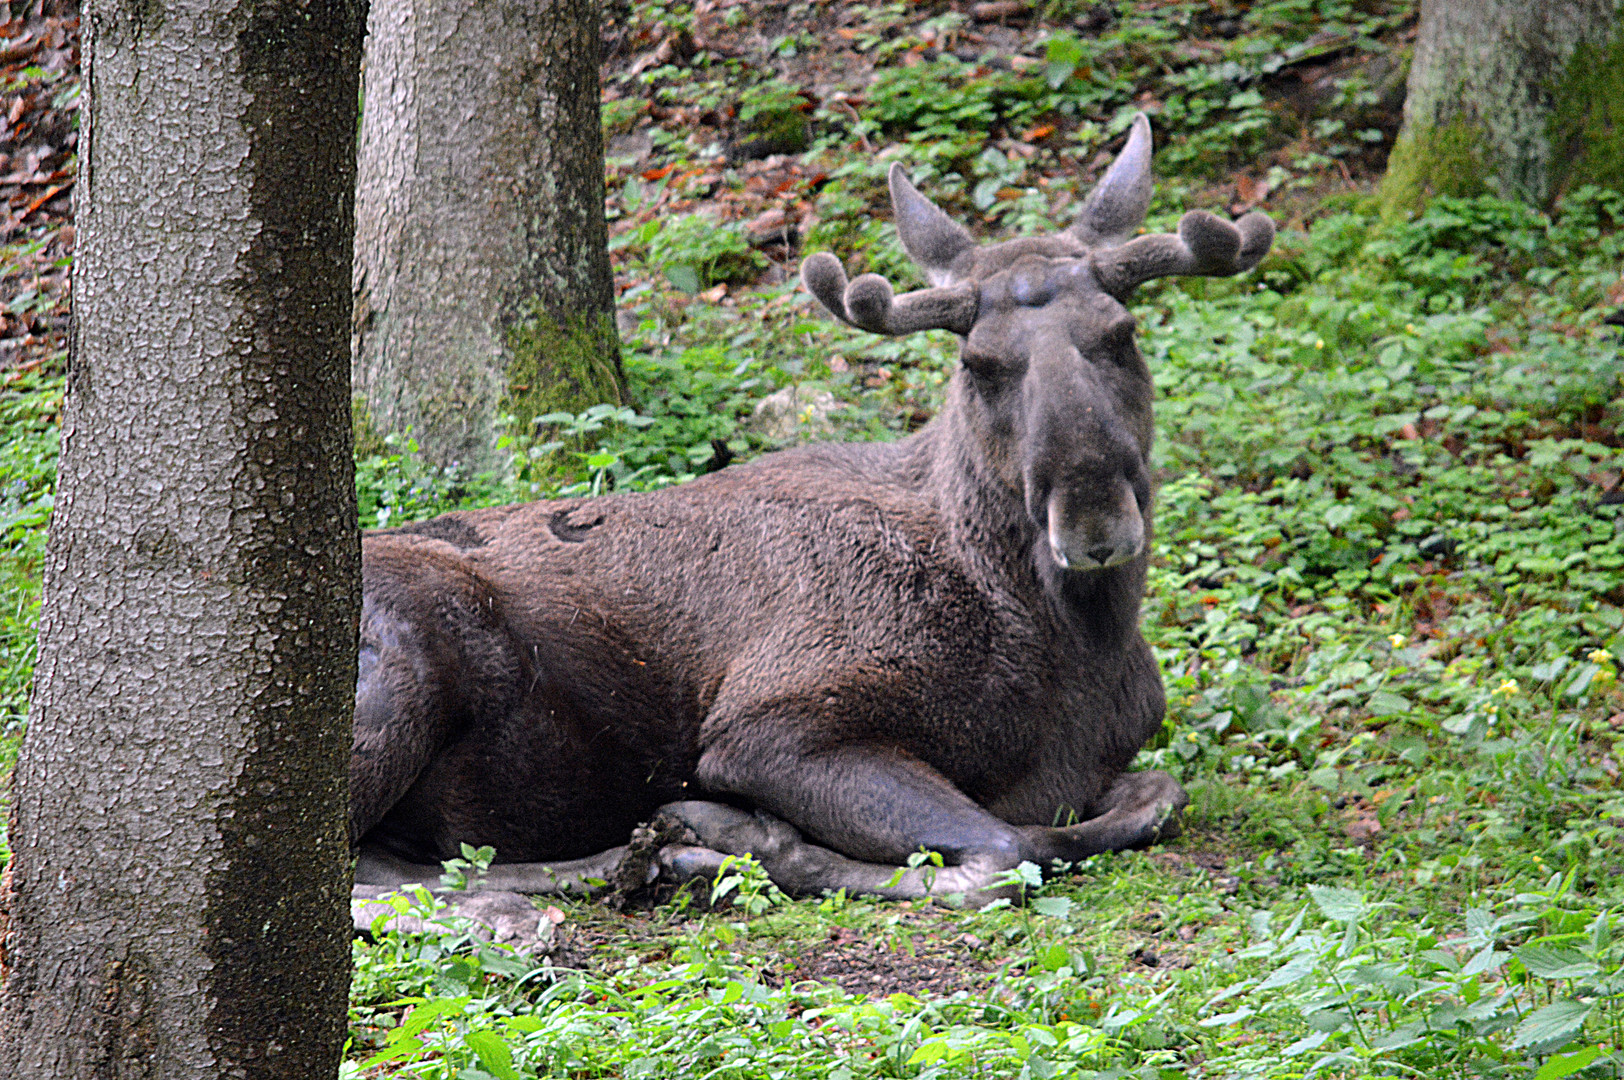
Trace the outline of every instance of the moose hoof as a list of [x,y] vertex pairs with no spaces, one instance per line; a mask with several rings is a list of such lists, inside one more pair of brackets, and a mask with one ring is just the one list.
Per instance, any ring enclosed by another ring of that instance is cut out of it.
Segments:
[[721,803],[691,800],[667,804],[659,808],[656,820],[673,819],[687,828],[699,846],[734,855],[750,854],[765,862],[799,842],[799,834],[782,821],[764,812],[743,810]]
[[659,857],[660,881],[679,886],[695,880],[715,881],[729,855],[714,849],[689,845],[671,845],[661,850]]
[[397,889],[362,885],[352,890],[352,915],[355,931],[370,936],[382,917],[381,931],[423,934],[452,932],[455,928],[451,920],[462,917],[474,924],[473,933],[482,939],[509,946],[520,952],[545,952],[550,946],[552,925],[527,897],[513,892],[489,891],[455,894],[438,893],[437,898],[448,902],[448,906],[429,915],[400,913],[388,900]]
[[1132,824],[1128,831],[1136,835],[1135,841],[1124,846],[1140,848],[1173,839],[1182,834],[1182,813],[1189,803],[1189,795],[1172,776],[1163,771],[1151,770],[1122,776],[1107,794],[1106,802],[1110,810],[1124,814]]
[[489,940],[523,951],[531,951],[551,937],[552,923],[547,921],[544,935],[542,914],[527,897],[511,892],[478,892],[453,901],[451,914],[472,920],[489,931]]

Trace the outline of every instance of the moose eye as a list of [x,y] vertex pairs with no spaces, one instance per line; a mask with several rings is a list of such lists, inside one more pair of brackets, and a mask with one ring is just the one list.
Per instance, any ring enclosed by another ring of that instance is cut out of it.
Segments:
[[988,352],[977,351],[967,347],[962,350],[960,359],[963,366],[976,376],[983,379],[999,379],[1006,378],[1019,371],[1020,365],[1010,359]]

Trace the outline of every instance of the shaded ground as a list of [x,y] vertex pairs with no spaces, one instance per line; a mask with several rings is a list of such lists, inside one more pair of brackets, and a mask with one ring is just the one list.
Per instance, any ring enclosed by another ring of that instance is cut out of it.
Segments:
[[10,376],[60,362],[67,344],[69,271],[75,237],[71,219],[71,193],[77,168],[79,20],[72,6],[35,1],[24,14],[0,25],[0,242],[6,246],[0,265],[0,367]]
[[[818,195],[847,154],[873,154],[893,141],[877,133],[869,87],[880,70],[957,59],[966,81],[1004,73],[1047,75],[1051,41],[1057,33],[1088,38],[1119,28],[1119,19],[1162,9],[1191,9],[1177,26],[1186,36],[1171,45],[1149,32],[1143,44],[1108,59],[1121,65],[1157,63],[1170,86],[1201,65],[1214,65],[1240,37],[1257,29],[1245,23],[1248,5],[1101,4],[1029,4],[1015,0],[894,5],[698,0],[689,25],[645,18],[629,4],[609,6],[605,32],[604,100],[608,143],[611,234],[623,239],[641,225],[673,212],[702,212],[722,222],[748,222],[749,239],[771,262],[756,283],[773,283],[794,272],[801,241],[818,226]],[[1414,38],[1414,15],[1402,10],[1373,25],[1378,37],[1327,29],[1268,58],[1257,74],[1231,76],[1235,90],[1257,90],[1281,130],[1297,129],[1293,138],[1272,137],[1256,158],[1216,168],[1193,202],[1238,211],[1261,207],[1286,222],[1333,192],[1363,190],[1381,171],[1402,117],[1404,47]],[[1088,138],[1088,126],[1099,121],[1083,110],[1045,116],[1035,123],[970,132],[987,147],[1038,163],[1058,221],[1106,165],[1117,145]],[[1134,101],[1164,128],[1183,104],[1147,90]],[[617,251],[623,290],[636,269]],[[726,303],[724,287],[705,298]]]

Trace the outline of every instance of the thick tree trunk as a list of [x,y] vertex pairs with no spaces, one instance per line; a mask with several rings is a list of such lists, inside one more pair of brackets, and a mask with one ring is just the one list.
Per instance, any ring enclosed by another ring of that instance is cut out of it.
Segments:
[[379,432],[412,432],[430,459],[482,467],[492,460],[499,414],[513,414],[524,428],[537,415],[558,409],[574,411],[623,397],[603,209],[604,186],[598,74],[598,4],[588,0],[505,0],[472,6],[425,0],[373,0],[370,13],[357,191],[354,372],[359,405]]
[[1546,207],[1564,192],[1584,182],[1624,188],[1624,23],[1617,18],[1617,0],[1423,0],[1402,131],[1393,150],[1381,195],[1389,213],[1413,212],[1433,194],[1468,195],[1488,192]]
[[360,0],[186,0],[158,5],[97,0],[86,10],[85,123],[78,194],[74,329],[57,501],[50,529],[35,694],[15,779],[0,1028],[0,1077],[318,1078],[335,1076],[343,1041],[349,972],[347,785],[359,587],[348,377],[354,138],[363,11]]

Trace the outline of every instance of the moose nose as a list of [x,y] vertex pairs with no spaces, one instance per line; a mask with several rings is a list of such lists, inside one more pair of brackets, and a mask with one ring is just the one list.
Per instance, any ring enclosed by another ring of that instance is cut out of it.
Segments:
[[1080,571],[1092,571],[1116,566],[1135,558],[1143,551],[1145,536],[1144,523],[1133,488],[1125,479],[1118,486],[1115,499],[1091,499],[1063,491],[1055,491],[1049,498],[1047,527],[1049,549],[1059,568]]

